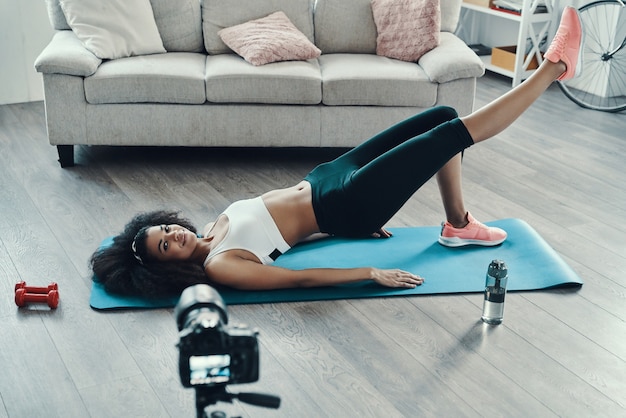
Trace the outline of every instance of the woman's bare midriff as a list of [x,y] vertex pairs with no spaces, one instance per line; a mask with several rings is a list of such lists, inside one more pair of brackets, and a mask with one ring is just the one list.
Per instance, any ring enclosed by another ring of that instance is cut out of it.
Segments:
[[[320,231],[313,211],[311,188],[309,182],[303,181],[295,186],[283,189],[273,190],[262,195],[264,203],[286,242],[292,247],[297,243]],[[221,214],[213,224],[208,224],[204,230],[204,236],[210,240],[210,250],[216,248],[226,235],[228,231],[229,221],[227,215]],[[236,255],[242,258],[253,260],[260,263],[259,259],[247,250],[233,249],[222,254]],[[218,254],[216,258],[224,255]]]
[[273,190],[262,195],[262,198],[284,239],[291,247],[313,234],[319,232],[319,229],[313,209],[311,186],[308,182],[303,180],[296,185],[288,188]]

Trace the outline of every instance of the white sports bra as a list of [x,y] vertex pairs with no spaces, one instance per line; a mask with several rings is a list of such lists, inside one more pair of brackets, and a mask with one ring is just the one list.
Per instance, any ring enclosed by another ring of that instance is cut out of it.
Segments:
[[209,253],[204,262],[205,267],[211,258],[228,250],[239,249],[248,251],[255,255],[264,264],[272,264],[278,257],[291,248],[285,241],[263,201],[261,197],[238,201],[227,207],[223,214],[227,216],[229,221],[228,231],[221,242]]

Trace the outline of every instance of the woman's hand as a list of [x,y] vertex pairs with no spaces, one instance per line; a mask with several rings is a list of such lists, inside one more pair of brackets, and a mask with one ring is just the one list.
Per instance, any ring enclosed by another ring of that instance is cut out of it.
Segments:
[[392,235],[392,233],[387,230],[383,228],[380,228],[379,230],[371,234],[372,237],[377,238],[390,238]]
[[424,282],[424,279],[418,276],[408,272],[397,269],[385,270],[374,268],[372,270],[372,279],[379,284],[388,287],[393,287],[414,288],[420,285]]

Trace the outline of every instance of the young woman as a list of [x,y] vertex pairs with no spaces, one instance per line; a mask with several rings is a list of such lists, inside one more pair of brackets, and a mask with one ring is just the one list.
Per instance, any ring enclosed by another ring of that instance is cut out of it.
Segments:
[[90,261],[96,278],[111,293],[153,296],[176,293],[193,284],[207,282],[213,285],[252,290],[323,286],[370,280],[384,286],[412,288],[423,283],[423,279],[414,273],[398,270],[385,270],[369,267],[346,269],[323,268],[291,270],[271,265],[274,260],[299,242],[316,237],[321,233],[350,237],[374,236],[388,239],[391,234],[382,227],[424,183],[436,174],[447,220],[443,225],[439,242],[445,246],[479,245],[498,245],[506,239],[506,232],[480,224],[465,210],[461,189],[461,152],[466,148],[496,135],[516,120],[555,80],[575,77],[582,31],[576,9],[569,7],[564,11],[559,29],[540,67],[526,81],[495,101],[468,116],[459,118],[453,109],[445,107],[433,108],[391,127],[331,162],[318,166],[298,184],[288,188],[270,191],[256,198],[235,202],[199,234],[189,222],[170,212],[151,212],[136,216],[114,240],[111,246],[97,250]]

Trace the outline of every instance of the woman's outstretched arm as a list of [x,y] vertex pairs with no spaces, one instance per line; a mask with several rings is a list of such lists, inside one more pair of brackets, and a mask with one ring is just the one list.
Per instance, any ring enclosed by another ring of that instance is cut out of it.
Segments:
[[266,290],[290,288],[299,288],[329,286],[370,280],[387,287],[404,288],[413,288],[422,284],[424,280],[420,277],[411,273],[397,269],[383,270],[371,267],[343,269],[325,268],[317,268],[297,270],[292,270],[280,267],[262,264],[236,256],[226,256],[214,258],[205,270],[209,279],[217,284],[243,290]]

